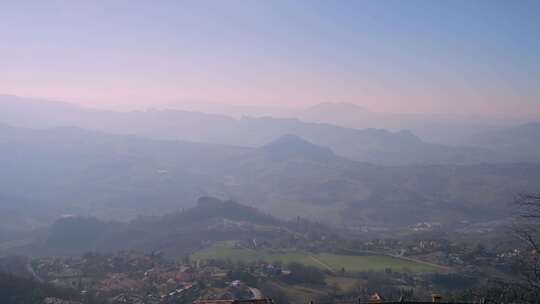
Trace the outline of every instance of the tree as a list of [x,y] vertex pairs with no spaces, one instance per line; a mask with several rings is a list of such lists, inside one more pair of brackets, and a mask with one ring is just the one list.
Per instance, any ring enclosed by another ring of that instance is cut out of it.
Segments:
[[306,266],[300,263],[296,262],[292,262],[288,264],[288,268],[292,273],[286,277],[290,283],[300,283],[300,284],[304,283],[318,285],[325,285],[325,276],[324,272],[314,267],[310,266]]
[[531,297],[540,299],[540,195],[534,194],[528,194],[524,195],[520,195],[516,201],[518,212],[518,216],[513,226],[514,231],[523,244],[520,254],[520,267],[521,273],[524,277],[526,284],[524,288]]
[[285,292],[276,285],[272,283],[268,282],[261,282],[258,286],[264,296],[264,297],[272,299],[274,303],[285,304],[289,304],[289,300]]
[[[475,298],[485,300],[485,303],[537,303],[540,298],[540,195],[536,194],[519,195],[514,204],[517,213],[512,228],[518,240],[521,245],[517,249],[519,254],[517,266],[514,271],[522,276],[522,280],[511,281],[496,279],[490,279],[485,285],[480,288],[472,288],[460,293],[453,293],[452,299],[459,300]],[[477,247],[477,251],[481,248]]]

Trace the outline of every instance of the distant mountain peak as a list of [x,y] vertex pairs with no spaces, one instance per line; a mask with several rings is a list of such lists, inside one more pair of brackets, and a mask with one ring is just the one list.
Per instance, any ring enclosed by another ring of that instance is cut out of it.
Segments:
[[322,102],[324,103],[319,103],[310,107],[309,109],[312,110],[321,110],[328,111],[326,110],[335,111],[346,111],[363,112],[367,113],[371,112],[370,110],[366,108],[353,103],[347,102]]
[[294,134],[286,134],[260,148],[259,150],[274,160],[301,159],[319,161],[333,159],[337,157],[329,148],[318,146]]

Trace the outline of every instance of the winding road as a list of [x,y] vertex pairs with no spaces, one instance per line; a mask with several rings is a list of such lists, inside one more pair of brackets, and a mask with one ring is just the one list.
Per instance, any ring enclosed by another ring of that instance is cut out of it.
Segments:
[[249,291],[250,290],[253,295],[252,299],[262,299],[262,294],[260,290],[256,288],[248,287]]

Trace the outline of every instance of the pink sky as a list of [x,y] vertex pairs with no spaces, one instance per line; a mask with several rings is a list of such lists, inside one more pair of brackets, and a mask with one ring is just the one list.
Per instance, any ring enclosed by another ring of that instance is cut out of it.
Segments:
[[335,5],[327,2],[251,2],[233,1],[226,4],[202,1],[177,3],[164,1],[158,5],[135,1],[113,3],[104,1],[76,2],[58,0],[50,2],[11,3],[0,12],[0,93],[67,101],[91,107],[126,110],[169,107],[181,109],[195,102],[276,107],[302,107],[324,102],[351,102],[376,111],[395,112],[537,117],[540,112],[540,64],[537,55],[540,51],[538,17],[524,5],[484,5],[465,1],[435,5],[429,1],[420,1],[421,10],[404,3],[389,5],[378,1]]

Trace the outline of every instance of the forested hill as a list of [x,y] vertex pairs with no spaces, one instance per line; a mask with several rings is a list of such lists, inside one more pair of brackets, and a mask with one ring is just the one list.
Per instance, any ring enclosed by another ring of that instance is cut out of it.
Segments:
[[153,215],[158,216],[193,207],[198,198],[208,196],[230,199],[285,219],[301,216],[330,223],[346,224],[409,226],[419,222],[432,221],[447,224],[476,221],[498,220],[509,216],[511,209],[509,203],[517,194],[535,192],[540,182],[540,164],[415,165],[403,166],[383,166],[353,161],[335,154],[331,149],[317,145],[297,135],[286,135],[258,148],[247,148],[186,142],[152,140],[131,136],[119,136],[73,128],[61,128],[42,130],[2,127],[0,135],[0,229],[32,229],[49,225],[57,218],[67,215],[94,217],[104,220],[130,221],[140,215]]
[[59,219],[49,228],[47,232],[29,245],[13,249],[13,253],[33,255],[39,251],[39,255],[77,255],[90,251],[103,252],[134,249],[148,252],[161,251],[176,257],[189,253],[203,246],[208,242],[214,242],[232,240],[272,240],[307,231],[333,234],[333,230],[324,225],[303,221],[301,226],[297,221],[290,222],[277,219],[254,208],[242,205],[232,201],[223,201],[209,197],[199,198],[196,207],[162,216],[140,217],[127,223],[115,222],[107,222],[91,217],[82,217],[70,216]]

